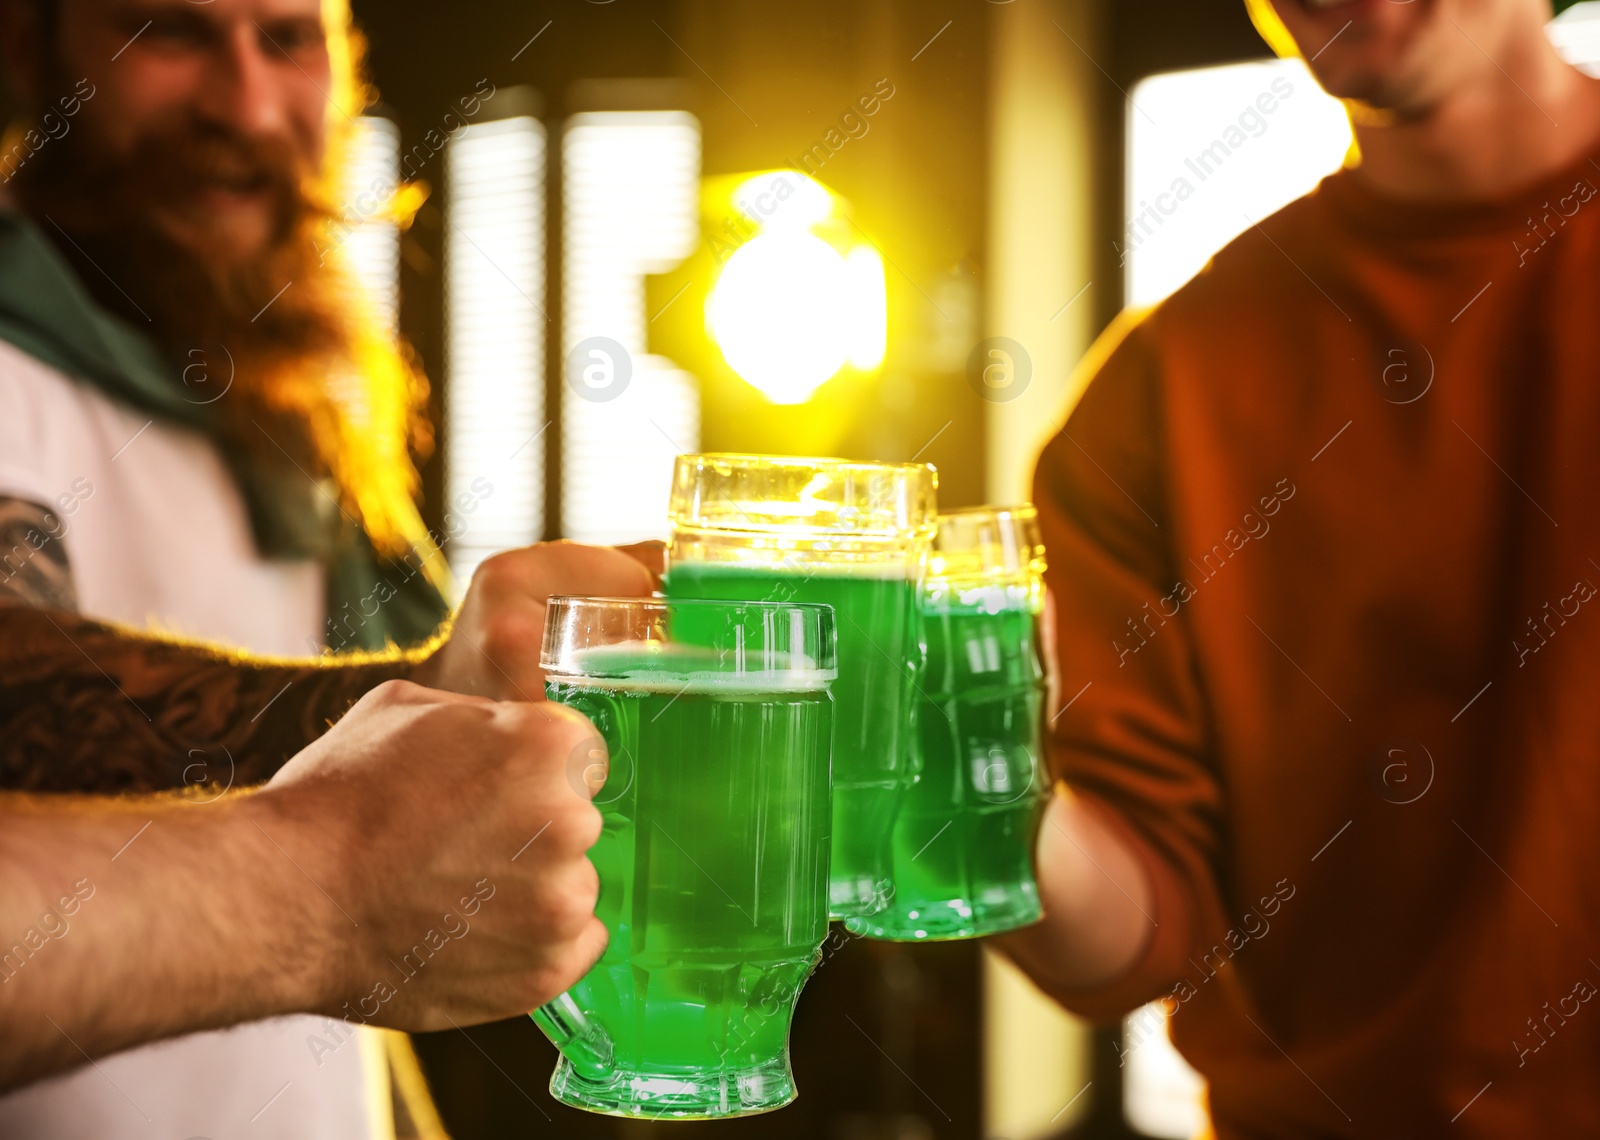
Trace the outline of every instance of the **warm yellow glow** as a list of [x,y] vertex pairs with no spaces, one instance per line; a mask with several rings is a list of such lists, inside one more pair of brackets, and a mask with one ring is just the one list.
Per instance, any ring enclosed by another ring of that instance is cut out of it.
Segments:
[[850,272],[843,257],[828,243],[807,232],[784,230],[760,234],[741,246],[728,261],[707,302],[707,323],[731,368],[776,404],[803,403],[845,363],[851,344]]
[[745,180],[732,193],[732,202],[752,223],[765,229],[807,230],[828,218],[834,212],[834,197],[824,186],[798,171],[784,170],[759,173]]
[[1287,27],[1272,6],[1270,0],[1246,0],[1247,12],[1257,31],[1276,55],[1282,58],[1294,58],[1303,56]]
[[705,301],[706,328],[730,369],[776,405],[801,404],[844,368],[867,373],[881,367],[887,350],[887,299],[882,255],[850,232],[847,203],[821,183],[793,169],[760,171],[712,180],[706,194],[712,255],[724,263]]
[[881,365],[885,354],[887,326],[886,286],[882,259],[873,247],[857,246],[850,251],[845,260],[848,281],[847,300],[849,318],[848,359],[853,367],[865,371],[874,369]]

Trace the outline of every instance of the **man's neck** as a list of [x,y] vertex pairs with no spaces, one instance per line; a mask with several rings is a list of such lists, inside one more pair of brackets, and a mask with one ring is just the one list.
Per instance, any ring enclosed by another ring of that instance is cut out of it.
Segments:
[[1386,116],[1389,121],[1357,124],[1355,129],[1362,156],[1359,176],[1375,190],[1393,198],[1417,201],[1483,201],[1507,196],[1569,166],[1600,145],[1600,81],[1585,76],[1561,60],[1540,31],[1537,38],[1486,62],[1482,78],[1415,114]]

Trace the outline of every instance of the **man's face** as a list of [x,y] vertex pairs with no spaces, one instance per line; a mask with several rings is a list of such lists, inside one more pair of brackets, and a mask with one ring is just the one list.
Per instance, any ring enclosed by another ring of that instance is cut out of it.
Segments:
[[1549,11],[1545,0],[1271,0],[1274,8],[1292,35],[1320,84],[1331,94],[1404,114],[1422,112],[1445,96],[1478,79],[1505,57],[1518,33],[1541,24]]
[[86,76],[95,86],[94,97],[83,104],[81,128],[107,161],[127,161],[154,137],[194,144],[182,175],[159,200],[148,203],[149,222],[196,255],[228,262],[246,262],[268,249],[281,226],[281,179],[316,169],[322,158],[330,64],[318,0],[62,0],[59,28],[59,65],[68,84]]

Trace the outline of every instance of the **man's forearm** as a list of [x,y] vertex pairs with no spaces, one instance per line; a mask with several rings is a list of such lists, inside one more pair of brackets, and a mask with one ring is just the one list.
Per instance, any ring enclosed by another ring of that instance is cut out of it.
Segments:
[[266,780],[294,753],[318,736],[359,697],[385,680],[408,676],[428,650],[296,659],[275,659],[228,652],[204,644],[146,635],[62,612],[0,602],[0,790],[100,792],[145,791],[203,785],[215,792]]
[[1149,884],[1138,854],[1093,811],[1058,788],[1047,810],[1037,849],[1037,880],[1045,916],[1041,922],[999,939],[1001,948],[1044,990],[1059,996],[1108,984],[1129,971],[1141,957],[1159,921]]
[[143,1041],[333,1003],[332,942],[346,922],[336,903],[313,888],[291,860],[292,829],[275,818],[264,797],[236,793],[209,804],[186,803],[170,796],[128,799],[0,795],[0,1026],[0,1088],[9,1087]]

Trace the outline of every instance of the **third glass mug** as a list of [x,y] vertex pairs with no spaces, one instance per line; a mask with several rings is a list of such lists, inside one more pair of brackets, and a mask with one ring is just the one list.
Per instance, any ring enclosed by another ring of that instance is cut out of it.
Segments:
[[1042,607],[1044,554],[1033,506],[983,507],[940,514],[923,599],[928,654],[918,726],[921,765],[917,781],[904,800],[895,826],[894,900],[888,909],[862,923],[869,936],[904,941],[973,937],[998,933],[1036,921],[1041,915],[1033,869],[1033,848],[1050,788],[1042,757],[1044,673],[1036,635],[1036,619]]
[[824,603],[833,606],[838,640],[838,680],[834,687],[833,807],[830,906],[833,918],[865,917],[885,908],[891,894],[893,818],[916,773],[912,738],[923,650],[919,593],[935,516],[936,473],[929,464],[856,463],[838,459],[709,454],[677,457],[670,508],[671,537],[663,588],[669,598],[714,598]]

